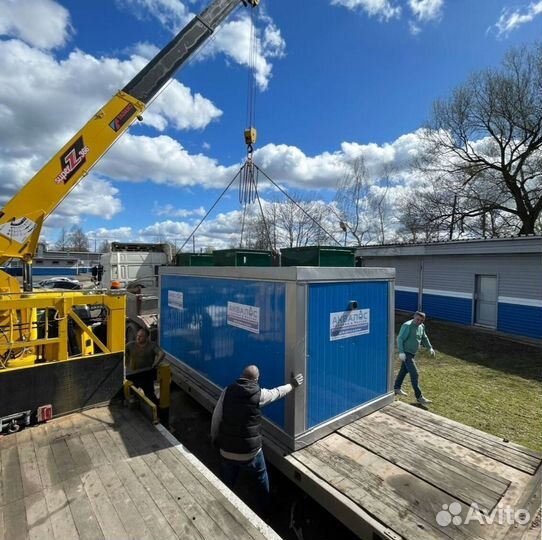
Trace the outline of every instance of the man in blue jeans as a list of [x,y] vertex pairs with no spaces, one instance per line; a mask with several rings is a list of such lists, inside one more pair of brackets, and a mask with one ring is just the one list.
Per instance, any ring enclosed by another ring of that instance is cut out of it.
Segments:
[[261,408],[285,396],[303,383],[304,379],[301,373],[291,379],[290,383],[271,389],[260,388],[258,383],[260,374],[256,365],[246,366],[239,379],[225,389],[222,393],[215,407],[212,418],[211,431],[211,439],[219,448],[221,457],[220,472],[221,478],[228,487],[233,488],[241,470],[246,471],[255,478],[256,482],[264,497],[269,496],[269,483],[266,465],[262,449],[261,426]]
[[405,396],[408,394],[400,388],[408,372],[410,375],[411,383],[413,387],[417,401],[422,405],[430,404],[432,401],[424,397],[418,383],[419,376],[415,360],[415,356],[421,344],[430,351],[431,356],[435,357],[435,352],[425,331],[424,321],[425,321],[425,313],[417,311],[414,315],[412,320],[405,322],[402,326],[398,335],[397,342],[401,364],[400,369],[395,381],[394,388],[395,394]]

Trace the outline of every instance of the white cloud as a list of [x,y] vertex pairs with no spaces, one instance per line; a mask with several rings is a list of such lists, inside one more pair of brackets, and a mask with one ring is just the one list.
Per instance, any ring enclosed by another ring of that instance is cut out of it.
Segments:
[[83,210],[86,215],[98,216],[104,219],[108,220],[115,216],[122,208],[121,200],[117,197],[119,190],[113,186],[107,181],[93,176],[89,176],[81,183],[76,186],[58,207],[55,213],[65,216],[73,216],[80,219]]
[[408,0],[408,4],[413,14],[418,21],[423,22],[427,22],[433,20],[438,20],[442,15],[442,9],[444,4],[444,0]]
[[[206,42],[196,56],[196,60],[222,53],[239,65],[249,66],[251,23],[247,9],[239,11],[238,15],[225,21],[211,39]],[[265,90],[268,86],[271,76],[272,66],[268,59],[284,57],[285,43],[280,31],[269,16],[258,8],[256,18],[256,28],[254,57],[255,79],[260,89]],[[142,18],[151,16],[156,18],[160,23],[174,34],[178,33],[195,15],[184,2],[176,0],[117,0],[117,4],[123,6],[133,14]]]
[[[250,43],[251,23],[250,18],[245,14],[238,19],[224,23],[220,30],[213,39],[205,45],[198,57],[203,58],[222,52],[236,63],[245,66],[249,66],[251,47]],[[281,35],[280,31],[273,22],[265,18],[266,22],[263,31],[257,31],[255,41],[255,50],[253,61],[256,83],[261,90],[265,90],[268,86],[272,71],[272,66],[268,59],[284,57],[285,51],[285,42]]]
[[157,19],[163,26],[167,28],[173,33],[177,33],[180,29],[186,25],[193,15],[184,3],[178,0],[116,0],[116,4],[140,19],[144,19],[151,16]]
[[69,13],[65,8],[52,0],[1,0],[0,5],[0,35],[8,35],[19,38],[32,46],[42,49],[53,49],[64,45],[68,40],[72,31]]
[[191,209],[177,209],[172,204],[168,204],[161,206],[155,202],[153,209],[153,213],[159,216],[174,217],[178,217],[182,218],[189,217],[203,217],[207,211],[201,205],[199,208]]
[[57,240],[58,230],[62,228],[68,229],[74,225],[83,226],[85,216],[96,216],[108,220],[112,218],[122,210],[122,203],[118,196],[119,190],[106,181],[90,174],[83,182],[77,185],[51,215],[46,219],[42,231],[42,236],[53,242]]
[[156,137],[136,136],[129,133],[124,135],[100,162],[96,168],[100,173],[114,179],[135,182],[151,181],[155,183],[182,187],[200,185],[205,188],[216,187],[224,187],[229,180],[235,175],[239,167],[235,165],[230,167],[221,166],[217,161],[202,154],[191,154],[186,151],[179,142],[166,135]]
[[513,11],[509,9],[505,9],[503,10],[499,19],[495,25],[498,35],[506,37],[509,33],[516,30],[524,24],[532,22],[538,15],[542,14],[542,0],[537,1],[539,2],[532,2],[524,10],[517,9]]
[[[22,154],[47,157],[57,150],[121,87],[132,78],[145,63],[143,58],[137,56],[125,61],[114,58],[97,58],[77,50],[70,53],[66,59],[59,61],[52,55],[32,48],[20,41],[0,41],[0,156],[5,150],[10,156]],[[159,129],[171,125],[179,129],[202,128],[221,115],[221,111],[199,94],[193,94],[175,79],[145,113],[145,121]]]
[[96,239],[98,241],[104,240],[113,241],[130,241],[133,237],[134,233],[131,227],[120,227],[108,229],[103,227],[93,230],[88,231],[87,236],[92,240]]
[[370,17],[374,16],[380,20],[387,21],[394,18],[399,18],[401,14],[401,7],[393,4],[390,0],[332,0],[332,5],[341,5],[351,10],[360,9],[366,12]]

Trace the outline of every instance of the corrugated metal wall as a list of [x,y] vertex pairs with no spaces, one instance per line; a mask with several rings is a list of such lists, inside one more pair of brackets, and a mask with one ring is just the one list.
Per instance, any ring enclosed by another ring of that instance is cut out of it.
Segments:
[[[229,385],[247,364],[256,364],[260,368],[261,376],[260,383],[262,387],[271,388],[285,384],[285,285],[281,283],[262,282],[216,278],[173,275],[163,275],[161,289],[160,325],[160,344],[165,351],[185,363],[207,379],[222,387]],[[260,308],[259,333],[253,332],[227,324],[227,309],[228,301]],[[284,399],[263,409],[265,416],[284,428]],[[180,296],[168,304],[168,296],[170,291],[182,293],[182,308],[178,304]]]
[[429,316],[462,324],[473,324],[473,303],[476,275],[493,275],[497,276],[498,292],[497,330],[542,339],[542,257],[540,253],[516,253],[514,254],[468,254],[392,257],[364,257],[364,266],[396,268],[396,309],[415,311],[415,293],[411,290],[419,286],[418,273],[421,260],[423,263],[423,285],[422,308]]
[[[311,284],[308,291],[307,390],[307,423],[310,428],[362,404],[387,393],[388,357],[388,282],[373,282],[371,283],[355,283]],[[357,300],[359,309],[370,309],[369,333],[332,341],[330,337],[330,313],[345,311],[349,300]]]

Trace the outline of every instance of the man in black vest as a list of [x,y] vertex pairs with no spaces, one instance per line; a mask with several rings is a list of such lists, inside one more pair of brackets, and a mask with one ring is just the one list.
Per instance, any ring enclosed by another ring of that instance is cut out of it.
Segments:
[[290,383],[271,389],[260,388],[258,383],[259,377],[259,369],[254,364],[245,368],[237,381],[226,388],[222,393],[213,412],[211,430],[211,439],[220,449],[221,461],[220,470],[221,478],[228,487],[233,487],[241,470],[245,470],[255,478],[258,485],[266,496],[269,494],[269,483],[265,460],[262,449],[261,426],[261,407],[269,404],[284,397],[294,389],[303,384],[304,379],[301,373],[291,379]]

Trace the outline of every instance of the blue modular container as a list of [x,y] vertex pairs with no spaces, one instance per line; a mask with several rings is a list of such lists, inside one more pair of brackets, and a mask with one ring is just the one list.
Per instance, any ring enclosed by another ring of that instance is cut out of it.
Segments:
[[284,452],[299,449],[355,418],[376,410],[393,400],[392,373],[394,295],[394,270],[377,268],[251,267],[161,267],[160,272],[160,344],[171,361],[178,380],[205,404],[212,406],[223,388],[235,380],[246,365],[257,364],[261,371],[260,385],[270,389],[288,381],[293,373],[303,372],[307,383],[282,400],[264,408],[264,432],[268,440]]

